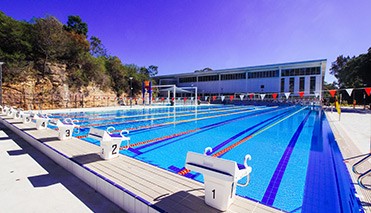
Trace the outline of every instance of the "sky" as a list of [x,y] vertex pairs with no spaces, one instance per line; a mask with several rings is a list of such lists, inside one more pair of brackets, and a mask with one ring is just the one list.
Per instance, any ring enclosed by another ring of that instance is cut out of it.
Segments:
[[208,67],[214,69],[232,68],[320,59],[327,59],[327,68],[325,80],[330,83],[336,79],[328,73],[331,65],[338,55],[355,56],[364,53],[371,47],[371,0],[348,1],[344,0],[287,0],[283,1],[269,0],[123,0],[0,0],[0,11],[17,20],[30,21],[33,17],[40,18],[51,15],[56,17],[65,25],[69,15],[79,15],[88,25],[88,36],[95,36],[101,39],[109,54],[120,58],[123,63],[141,66],[157,65],[160,75],[190,72]]

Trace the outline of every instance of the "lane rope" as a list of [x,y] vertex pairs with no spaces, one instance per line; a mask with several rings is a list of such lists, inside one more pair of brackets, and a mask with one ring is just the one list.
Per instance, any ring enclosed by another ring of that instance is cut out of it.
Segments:
[[[214,157],[218,157],[233,149],[234,148],[243,143],[258,135],[267,130],[284,121],[298,113],[307,108],[309,107],[305,107],[301,109],[300,109],[284,118],[277,121],[272,124],[267,126],[256,132],[247,136],[235,143],[212,155],[210,156]],[[190,172],[190,170],[186,168],[177,173],[184,176]]]

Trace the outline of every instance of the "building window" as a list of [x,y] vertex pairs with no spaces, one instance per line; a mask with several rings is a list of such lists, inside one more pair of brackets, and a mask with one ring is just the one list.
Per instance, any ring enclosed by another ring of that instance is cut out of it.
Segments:
[[299,91],[304,91],[305,89],[305,77],[300,77],[299,80]]
[[311,76],[313,77],[310,77],[310,94],[314,94],[315,90],[316,81],[316,77],[315,76]]
[[244,73],[237,73],[235,74],[225,74],[221,75],[221,80],[235,80],[242,79],[246,79],[246,74]]
[[285,89],[285,84],[284,86],[285,82],[285,78],[281,78],[281,93],[283,93]]
[[199,76],[198,79],[199,82],[213,81],[217,81],[219,80],[219,76],[217,75],[209,75],[207,76]]
[[249,72],[248,74],[248,78],[250,79],[257,78],[266,78],[279,77],[279,71],[277,70],[272,70],[270,71],[253,72]]
[[290,78],[289,81],[289,92],[293,93],[294,91],[294,78]]
[[308,68],[292,69],[285,69],[281,70],[281,76],[295,76],[312,75],[319,75],[320,73],[320,67],[306,67]]
[[184,78],[179,78],[179,83],[185,83],[192,82],[196,82],[196,77],[182,77]]

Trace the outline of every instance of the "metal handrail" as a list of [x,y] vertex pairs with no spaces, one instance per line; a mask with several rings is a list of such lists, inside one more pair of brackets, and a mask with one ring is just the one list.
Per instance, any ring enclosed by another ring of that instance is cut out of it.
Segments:
[[363,178],[366,177],[370,172],[371,174],[371,169],[361,174],[358,178],[358,184],[363,188],[369,190],[371,190],[371,187],[368,187],[362,183]]
[[356,167],[368,159],[371,155],[371,153],[368,154],[368,155],[357,162],[352,166],[352,169],[354,173],[362,175],[366,173],[361,173],[356,170]]

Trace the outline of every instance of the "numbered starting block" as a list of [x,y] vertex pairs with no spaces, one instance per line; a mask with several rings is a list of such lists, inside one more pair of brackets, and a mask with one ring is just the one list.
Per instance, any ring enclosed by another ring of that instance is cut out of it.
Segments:
[[26,124],[26,123],[30,123],[35,116],[36,115],[31,112],[25,113],[27,112],[22,112],[24,113],[20,113],[21,118],[23,123]]
[[5,115],[9,113],[7,112],[11,109],[7,106],[3,106],[5,107],[1,107],[2,113],[3,114]]
[[13,115],[13,119],[21,119],[23,114],[24,114],[23,108],[22,110],[21,108],[17,110],[16,111]]
[[17,111],[15,108],[11,107],[10,107],[6,114],[9,116],[13,117],[14,115]]
[[127,130],[123,130],[118,134],[112,134],[115,129],[114,127],[108,127],[107,130],[104,130],[93,128],[90,129],[88,136],[92,138],[100,141],[101,152],[100,153],[101,158],[107,160],[116,157],[118,157],[121,143],[123,141],[127,141],[127,149],[130,145],[130,137],[125,137],[124,133],[128,134],[130,132]]
[[[236,190],[236,185],[244,187],[248,185],[250,181],[250,175],[252,168],[247,165],[247,160],[251,159],[251,155],[246,155],[244,161],[244,165],[239,165],[234,161],[219,158],[206,155],[207,151],[213,150],[209,147],[205,149],[205,154],[190,152],[187,153],[186,163],[185,167],[190,170],[197,172],[202,173],[204,177],[205,195],[205,200],[206,204],[221,211],[226,211],[233,202],[235,198]],[[247,178],[246,183],[242,184],[239,184],[238,181],[245,177]]]
[[49,121],[51,119],[46,115],[36,114],[33,116],[33,120],[34,118],[36,122],[36,129],[39,130],[46,129]]
[[49,121],[49,124],[56,126],[57,126],[58,130],[58,137],[60,140],[64,140],[72,138],[72,134],[75,129],[79,130],[80,125],[75,124],[73,120],[69,118],[67,118],[62,122],[58,119],[53,119]]

